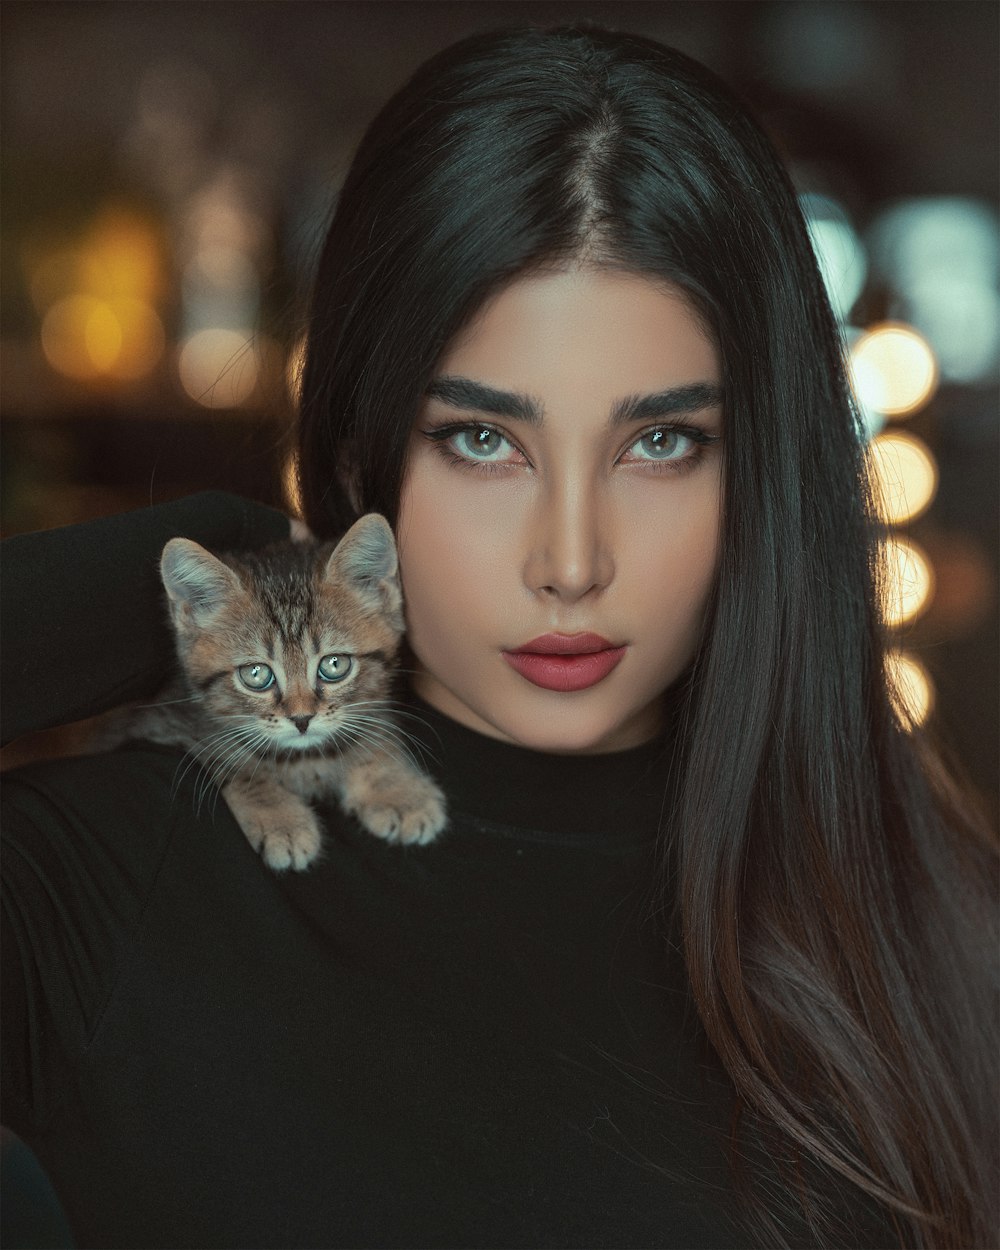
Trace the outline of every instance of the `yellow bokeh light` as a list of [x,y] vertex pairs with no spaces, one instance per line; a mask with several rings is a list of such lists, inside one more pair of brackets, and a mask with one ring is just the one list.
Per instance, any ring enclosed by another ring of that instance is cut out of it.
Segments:
[[883,611],[885,622],[894,628],[912,620],[927,608],[933,596],[934,584],[932,565],[923,550],[911,540],[890,536],[885,542],[883,549],[884,570]]
[[29,293],[38,313],[43,316],[53,304],[70,295],[86,293],[98,295],[103,282],[103,275],[99,261],[80,249],[61,248],[36,256],[28,248],[24,259]]
[[925,667],[911,653],[894,650],[886,654],[886,674],[890,699],[896,712],[905,728],[915,728],[926,723],[933,710],[935,698],[933,683]]
[[124,298],[110,302],[123,332],[120,351],[108,370],[111,376],[123,380],[135,380],[149,375],[162,357],[166,346],[166,337],[163,324],[153,308],[142,300]]
[[41,329],[41,340],[44,353],[52,367],[64,375],[81,380],[97,378],[100,374],[100,366],[91,356],[90,344],[100,338],[101,327],[107,324],[108,308],[103,302],[91,296],[76,295],[64,298],[51,307],[44,318]]
[[157,226],[128,210],[110,207],[97,216],[84,234],[75,239],[30,239],[23,245],[21,258],[31,299],[40,315],[44,315],[53,304],[70,295],[88,295],[102,300],[133,299],[145,303],[155,303],[165,292],[167,284],[164,248]]
[[158,227],[130,209],[110,205],[95,218],[84,235],[75,242],[36,240],[25,245],[22,256],[32,300],[42,319],[40,338],[45,357],[54,370],[78,381],[141,379],[151,373],[165,351],[166,333],[152,302],[165,291],[165,259]]
[[165,340],[163,326],[153,308],[141,301],[129,299],[103,300],[92,295],[72,295],[55,302],[42,321],[41,338],[44,353],[51,366],[64,375],[79,380],[94,380],[102,378],[137,379],[150,373],[164,352]]
[[922,515],[930,505],[937,491],[939,477],[937,464],[930,450],[924,442],[912,434],[891,431],[879,435],[868,444],[870,469],[872,474],[879,514],[887,524],[897,525]]
[[209,328],[197,332],[187,338],[181,346],[178,359],[179,376],[185,392],[200,405],[210,408],[226,408],[242,406],[251,398],[257,386],[259,369],[249,335],[245,332],[221,328]]
[[156,229],[141,217],[129,210],[112,206],[101,213],[93,223],[84,241],[84,252],[100,271],[100,285],[90,285],[91,293],[111,298],[129,298],[147,302],[156,298],[162,293],[164,284],[162,248]]
[[928,401],[938,385],[938,366],[932,349],[925,339],[911,327],[902,323],[886,322],[870,328],[856,340],[850,352],[850,367],[853,387],[858,400],[866,407],[891,417],[901,417],[916,411]]
[[83,324],[83,349],[98,375],[103,375],[109,372],[121,353],[123,338],[122,326],[112,307],[108,304],[98,300],[92,300],[89,314]]

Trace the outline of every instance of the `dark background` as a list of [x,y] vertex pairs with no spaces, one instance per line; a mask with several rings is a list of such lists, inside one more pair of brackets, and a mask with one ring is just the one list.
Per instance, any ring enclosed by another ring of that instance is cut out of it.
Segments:
[[[465,34],[509,22],[548,23],[586,17],[672,43],[710,65],[744,96],[784,152],[799,188],[836,197],[862,237],[888,206],[911,197],[971,197],[995,214],[998,201],[998,6],[964,0],[806,0],[670,3],[316,3],[300,0],[235,3],[28,3],[6,0],[2,7],[2,396],[3,532],[7,534],[64,524],[159,501],[206,487],[223,487],[289,507],[281,478],[295,408],[286,373],[303,327],[312,261],[351,149],[377,108],[423,58]],[[995,364],[975,381],[947,382],[907,425],[931,446],[942,474],[936,501],[909,530],[933,558],[938,590],[927,611],[900,636],[931,673],[938,695],[931,725],[952,747],[989,809],[995,813],[997,761],[997,372]],[[144,292],[162,322],[166,346],[155,366],[141,378],[70,378],[53,367],[41,343],[45,308],[35,288],[42,257],[78,247],[110,213],[140,222],[155,271]],[[197,403],[178,381],[178,351],[190,325],[185,263],[198,196],[219,187],[208,231],[225,250],[227,229],[244,238],[250,296],[240,322],[259,381],[239,405],[227,404],[223,385]],[[870,278],[850,320],[860,328],[894,313],[891,290]],[[225,203],[239,209],[227,227]]]

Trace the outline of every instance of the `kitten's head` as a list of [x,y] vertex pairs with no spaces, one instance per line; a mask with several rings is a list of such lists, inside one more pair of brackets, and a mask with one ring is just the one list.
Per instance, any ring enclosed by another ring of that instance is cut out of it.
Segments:
[[166,544],[161,557],[161,575],[168,597],[179,660],[202,710],[223,726],[231,725],[236,741],[241,730],[261,753],[323,749],[335,743],[363,740],[366,715],[377,717],[378,703],[389,696],[393,666],[403,628],[402,602],[393,532],[383,517],[370,513],[359,519],[337,544],[284,541],[254,552],[212,554],[193,541],[177,537]]

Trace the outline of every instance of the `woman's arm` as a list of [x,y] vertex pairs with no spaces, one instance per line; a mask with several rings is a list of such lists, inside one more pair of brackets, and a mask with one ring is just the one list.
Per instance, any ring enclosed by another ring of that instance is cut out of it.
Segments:
[[3,595],[0,604],[0,741],[5,743],[24,734],[96,715],[116,705],[153,694],[169,674],[173,649],[159,574],[159,555],[168,538],[184,535],[219,550],[255,547],[289,537],[289,519],[277,510],[224,492],[205,492],[160,505],[72,526],[11,537],[2,544]]

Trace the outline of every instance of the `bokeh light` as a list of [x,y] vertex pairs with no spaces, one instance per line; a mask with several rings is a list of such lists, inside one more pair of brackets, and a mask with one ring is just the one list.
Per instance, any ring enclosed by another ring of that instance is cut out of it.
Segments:
[[866,238],[877,269],[888,288],[895,292],[895,310],[926,337],[937,356],[942,377],[953,382],[972,383],[996,376],[1000,365],[1000,222],[995,205],[957,196],[908,199],[890,207],[876,218]]
[[44,356],[54,370],[78,381],[109,379],[124,381],[141,379],[151,373],[163,355],[167,336],[154,304],[163,295],[166,281],[162,243],[157,228],[140,215],[112,203],[98,213],[78,240],[28,243],[22,254],[29,292],[41,320],[40,336]]
[[224,328],[208,328],[192,334],[182,343],[178,357],[178,372],[182,386],[190,398],[206,408],[229,408],[243,406],[251,398],[258,384],[258,362],[246,333]]
[[911,327],[902,323],[886,322],[870,328],[855,341],[850,352],[850,367],[853,389],[861,404],[893,418],[908,415],[925,404],[934,392],[938,383],[938,371],[934,354],[926,340]]
[[842,322],[846,322],[864,287],[868,267],[865,249],[844,208],[829,197],[808,193],[799,196],[799,200],[817,260],[832,307]]
[[165,334],[162,324],[154,309],[142,301],[131,299],[102,300],[92,295],[70,295],[58,301],[50,307],[42,322],[41,339],[44,354],[52,367],[66,376],[82,381],[95,380],[105,377],[124,381],[142,378],[154,369],[165,349]]
[[95,218],[85,240],[85,249],[103,273],[103,291],[95,288],[94,293],[105,294],[110,298],[136,298],[153,301],[161,296],[165,285],[164,263],[158,231],[152,224],[128,209],[110,205]]
[[878,435],[868,444],[869,462],[879,514],[888,525],[898,525],[922,515],[930,505],[936,494],[939,478],[938,466],[932,453],[923,441],[911,433],[892,430]]
[[918,727],[926,723],[934,709],[935,695],[933,683],[924,665],[911,653],[895,649],[888,652],[886,658],[886,676],[890,699],[902,724],[908,729]]
[[855,345],[864,335],[864,331],[855,326],[846,324],[841,327],[844,368],[849,380],[856,409],[863,426],[862,435],[867,441],[872,440],[886,425],[887,419],[885,414],[868,405],[858,390],[853,377],[852,353]]
[[934,579],[932,565],[924,551],[914,541],[895,535],[889,535],[881,548],[884,565],[883,600],[882,607],[884,619],[889,626],[898,627],[912,620],[928,608],[934,592]]
[[27,284],[30,296],[37,312],[43,317],[55,303],[75,293],[101,291],[104,283],[99,261],[80,248],[57,247],[37,255],[32,247],[25,249],[24,266],[27,272]]

